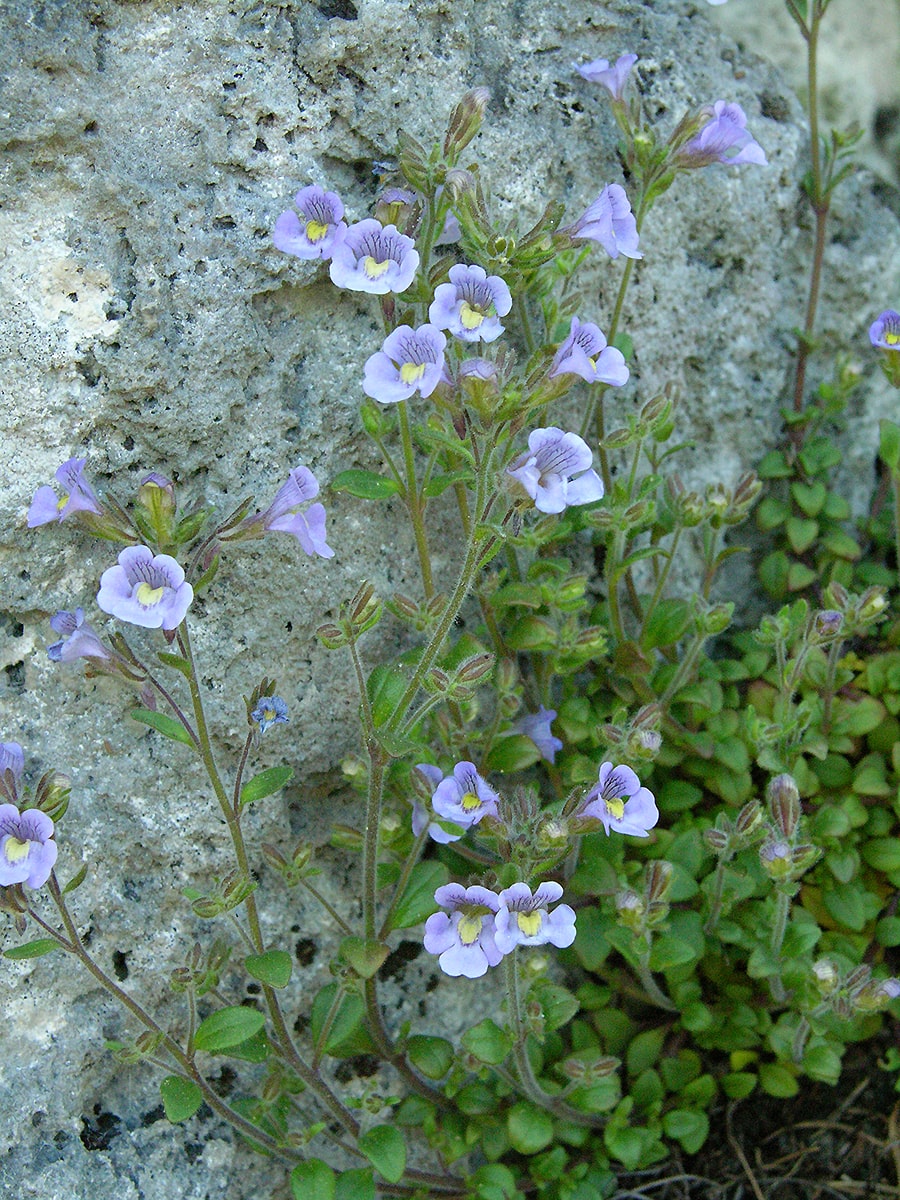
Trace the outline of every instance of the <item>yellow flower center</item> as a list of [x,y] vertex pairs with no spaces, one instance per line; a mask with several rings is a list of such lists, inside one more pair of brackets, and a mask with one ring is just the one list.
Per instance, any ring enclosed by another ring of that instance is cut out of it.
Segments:
[[461,943],[466,946],[471,945],[475,942],[480,934],[484,917],[477,915],[465,914],[460,917],[457,930]]
[[542,921],[541,912],[525,912],[517,913],[517,924],[522,933],[527,937],[531,937],[535,936],[540,932]]
[[480,807],[481,802],[478,796],[473,792],[469,791],[461,796],[460,803],[465,812],[470,812]]
[[461,323],[466,330],[473,330],[478,328],[485,318],[485,314],[478,309],[470,305],[468,301],[464,300],[461,305],[460,310],[460,317]]
[[625,804],[624,799],[618,798],[616,799],[609,799],[605,800],[607,812],[616,820],[621,820],[624,814]]
[[900,331],[885,330],[883,337],[885,342],[891,346],[896,345],[900,346]]
[[155,588],[151,587],[148,583],[142,582],[138,587],[136,593],[136,598],[139,603],[146,607],[151,607],[158,603],[162,597],[165,590],[163,586]]
[[307,221],[306,230],[306,235],[309,241],[314,243],[319,241],[324,238],[328,231],[328,226],[314,219]]
[[421,379],[425,371],[426,364],[404,363],[400,369],[400,380],[405,384],[413,383]]
[[4,852],[8,862],[12,863],[20,861],[27,857],[30,843],[26,840],[24,841],[12,835],[7,838]]
[[276,717],[276,713],[274,709],[270,708],[265,708],[267,709],[263,709],[262,715],[263,721],[268,722],[273,721]]
[[57,510],[61,512],[64,509],[70,498],[69,494],[65,494],[61,496],[57,502]]
[[363,260],[363,265],[364,271],[368,278],[372,279],[376,279],[382,276],[389,268],[391,261],[392,260],[388,259],[378,262],[370,255]]

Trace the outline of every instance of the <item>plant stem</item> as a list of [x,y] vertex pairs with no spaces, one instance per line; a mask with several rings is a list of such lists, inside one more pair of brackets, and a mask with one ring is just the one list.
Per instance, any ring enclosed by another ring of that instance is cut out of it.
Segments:
[[522,1014],[518,972],[518,947],[504,957],[504,967],[508,1000],[508,1007],[513,1033],[513,1052],[522,1089],[537,1105],[564,1120],[584,1126],[595,1127],[599,1122],[588,1114],[572,1107],[560,1098],[545,1091],[535,1075],[527,1051],[527,1033]]
[[778,962],[778,972],[776,976],[770,978],[770,989],[774,1000],[778,1003],[784,1003],[788,996],[781,977],[781,954],[784,937],[786,932],[792,897],[788,892],[780,888],[776,891],[776,902],[775,917],[771,934],[770,947],[773,956]]
[[405,497],[413,528],[419,561],[425,598],[428,601],[434,594],[434,589],[431,562],[424,525],[424,515],[422,501],[417,484],[414,454],[407,403],[404,399],[398,403],[399,426],[406,470]]
[[412,872],[421,855],[423,849],[428,839],[428,831],[427,826],[417,837],[408,855],[396,884],[392,901],[384,918],[379,934],[379,940],[383,940],[390,931],[390,924],[399,902],[409,881]]
[[714,931],[722,912],[725,876],[725,867],[732,857],[729,853],[727,857],[723,855],[718,858],[714,879],[713,894],[711,902],[709,915],[703,929],[704,934],[708,936]]
[[656,982],[649,965],[650,952],[649,935],[648,936],[648,944],[639,957],[638,968],[638,973],[641,983],[650,999],[659,1007],[670,1012],[678,1011],[677,1007],[662,990]]

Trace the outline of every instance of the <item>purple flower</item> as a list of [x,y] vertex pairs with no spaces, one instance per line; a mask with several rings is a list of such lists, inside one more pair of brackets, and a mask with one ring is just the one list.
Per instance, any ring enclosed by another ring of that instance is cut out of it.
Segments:
[[711,106],[706,106],[700,111],[709,118],[696,135],[675,153],[675,164],[684,169],[701,168],[717,162],[727,165],[740,165],[746,163],[768,165],[765,153],[746,128],[746,116],[740,105],[719,100]]
[[278,249],[302,259],[330,258],[336,244],[343,238],[348,226],[343,220],[344,206],[337,193],[323,190],[319,185],[311,185],[304,188],[295,196],[295,204],[300,216],[293,210],[284,211],[277,219],[273,232],[273,242]]
[[[466,831],[448,820],[438,820],[433,809],[429,812],[417,798],[413,803],[412,826],[414,835],[418,837],[427,829],[428,835],[439,844],[446,844],[461,839]],[[415,769],[435,788],[443,781],[443,774],[439,768],[430,764],[418,764]]]
[[582,322],[573,315],[569,335],[559,347],[550,374],[550,378],[566,374],[576,374],[589,383],[600,382],[613,386],[622,386],[629,379],[629,371],[622,353],[614,347],[608,346],[604,335],[596,324]]
[[84,621],[84,610],[79,606],[74,612],[59,611],[50,619],[50,626],[63,637],[48,647],[47,652],[51,661],[68,663],[83,658],[109,659],[110,655],[101,642],[93,627]]
[[528,439],[529,451],[515,458],[506,470],[534,501],[536,509],[545,513],[561,513],[568,505],[581,505],[600,499],[604,494],[603,482],[592,468],[592,453],[586,442],[577,434],[550,427],[531,431]]
[[592,817],[602,822],[607,835],[612,831],[639,837],[646,837],[659,820],[659,813],[652,793],[641,785],[636,773],[627,766],[615,766],[610,762],[604,762],[599,769],[599,781],[588,793],[578,815],[585,817]]
[[184,571],[174,558],[164,554],[154,556],[152,550],[145,545],[125,547],[118,556],[118,565],[107,569],[101,577],[97,603],[102,610],[122,620],[147,628],[175,629],[182,621],[193,599],[193,588],[185,579]]
[[332,282],[339,287],[376,294],[397,293],[405,291],[411,284],[419,264],[419,256],[412,239],[402,234],[392,225],[383,226],[373,218],[368,218],[349,227],[343,237],[333,250],[330,271]]
[[24,756],[22,748],[18,743],[13,742],[9,743],[0,743],[0,779],[7,771],[11,771],[15,783],[20,780],[24,772]]
[[381,350],[369,357],[365,364],[363,389],[368,396],[383,403],[394,403],[407,399],[417,391],[424,397],[428,397],[445,376],[444,350],[447,338],[435,325],[425,324],[416,329],[406,325],[398,326],[385,340]]
[[279,489],[271,505],[257,520],[262,522],[265,530],[285,532],[294,535],[307,555],[328,558],[334,557],[334,551],[327,545],[325,529],[326,511],[321,503],[314,504],[303,513],[299,508],[319,493],[319,483],[309,469],[302,465],[290,472],[288,479]]
[[877,986],[881,993],[889,1000],[897,999],[900,995],[900,979],[891,977],[878,982]]
[[618,184],[606,185],[595,200],[567,231],[573,239],[592,240],[600,243],[613,260],[620,254],[635,259],[640,259],[644,256],[638,249],[639,237],[634,215],[624,189]]
[[279,723],[289,723],[287,703],[280,696],[274,695],[270,697],[262,697],[257,705],[250,714],[251,719],[257,723],[260,735],[264,735],[272,725]]
[[874,347],[895,352],[900,352],[900,313],[893,310],[884,310],[869,329],[870,342]]
[[496,816],[499,797],[478,772],[474,764],[467,761],[461,761],[454,766],[452,776],[447,776],[438,784],[432,797],[432,804],[436,814],[466,829],[476,825],[486,816]]
[[580,75],[588,81],[601,84],[609,93],[614,101],[621,101],[631,69],[639,57],[634,54],[624,54],[617,59],[615,66],[610,67],[608,59],[598,59],[583,65],[573,64]]
[[58,849],[52,838],[54,828],[52,819],[40,810],[32,808],[21,812],[14,804],[1,804],[0,809],[0,885],[26,883],[33,888],[41,887],[48,879],[57,857]]
[[34,495],[27,517],[27,527],[32,528],[55,521],[63,521],[77,512],[103,513],[100,502],[89,483],[82,477],[86,458],[78,459],[73,458],[62,464],[56,471],[55,479],[64,491],[58,499],[53,488],[46,485],[39,488]]
[[449,884],[436,889],[435,901],[450,912],[438,912],[429,917],[425,925],[424,946],[429,953],[439,955],[439,964],[444,973],[456,977],[478,978],[484,975],[489,967],[497,965],[503,956],[495,944],[494,919],[501,902],[494,892],[480,886],[465,888],[458,884]]
[[526,884],[518,882],[499,894],[500,907],[495,920],[495,940],[498,950],[504,955],[511,952],[517,945],[540,945],[549,943],[561,948],[569,947],[575,939],[575,912],[568,904],[561,904],[549,913],[548,906],[559,900],[563,893],[563,888],[553,880],[539,885],[534,894]]
[[556,753],[563,748],[564,743],[551,733],[551,726],[557,715],[556,710],[547,710],[541,704],[537,713],[528,714],[519,719],[515,726],[516,730],[534,742],[544,760],[554,764]]
[[455,336],[470,343],[479,340],[492,343],[504,330],[499,318],[508,314],[512,306],[512,298],[507,284],[498,276],[487,276],[483,267],[455,264],[449,271],[449,282],[438,285],[429,310],[429,320],[440,329],[447,329]]

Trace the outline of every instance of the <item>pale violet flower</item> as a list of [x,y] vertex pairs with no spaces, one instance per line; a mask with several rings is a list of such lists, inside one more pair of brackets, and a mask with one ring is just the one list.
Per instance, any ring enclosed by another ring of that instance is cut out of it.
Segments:
[[449,884],[436,889],[435,901],[448,911],[435,913],[426,921],[424,943],[426,951],[439,956],[439,965],[446,975],[478,978],[500,962],[503,956],[495,943],[494,918],[500,906],[500,899],[494,892],[478,885],[466,888],[458,884]]
[[11,772],[14,782],[18,783],[24,772],[24,755],[21,745],[15,742],[9,743],[0,743],[0,778],[8,771]]
[[598,197],[574,223],[565,230],[575,240],[592,240],[600,243],[613,260],[621,254],[628,258],[641,259],[644,255],[638,250],[639,238],[635,218],[624,189],[619,184],[610,184],[603,188]]
[[259,735],[264,735],[272,725],[280,723],[289,723],[287,703],[280,696],[275,695],[268,697],[262,697],[250,714],[250,719],[257,723]]
[[273,242],[278,249],[302,259],[330,258],[336,244],[340,241],[347,229],[347,224],[342,220],[344,213],[343,203],[336,193],[324,190],[320,185],[311,185],[298,192],[295,198],[295,204],[299,214],[293,210],[286,211],[278,217],[273,232]]
[[305,553],[310,556],[333,557],[334,552],[327,543],[325,529],[326,511],[322,503],[316,503],[301,511],[306,502],[316,497],[319,491],[318,481],[309,469],[301,465],[291,471],[286,482],[282,484],[269,508],[257,517],[251,519],[250,524],[262,525],[266,531],[285,532],[296,537]]
[[900,313],[893,310],[884,310],[870,327],[869,332],[870,341],[873,347],[895,352],[900,352]]
[[550,912],[549,906],[559,900],[564,889],[554,880],[539,885],[534,892],[523,882],[516,883],[499,894],[500,907],[496,917],[494,939],[498,950],[504,955],[509,953],[518,945],[535,946],[549,943],[561,948],[571,946],[576,935],[574,910],[568,904],[560,904]]
[[604,495],[603,482],[591,467],[592,453],[587,444],[579,435],[554,427],[532,430],[528,440],[529,450],[512,461],[506,471],[533,500],[538,511],[550,514],[562,513],[568,505],[582,505],[598,500]]
[[614,101],[621,101],[632,67],[639,57],[631,53],[620,56],[612,67],[607,59],[598,59],[583,65],[573,64],[577,72],[588,81],[598,83],[608,91]]
[[89,623],[85,622],[83,609],[79,606],[74,612],[58,611],[50,620],[51,627],[63,637],[48,647],[47,651],[50,661],[68,663],[81,658],[109,659],[110,655],[99,639],[98,635]]
[[46,485],[37,489],[28,512],[27,525],[32,528],[55,521],[61,522],[79,512],[102,514],[101,503],[83,474],[86,458],[77,459],[73,458],[62,464],[55,473],[55,478],[63,492],[59,498],[52,487]]
[[459,339],[470,342],[478,341],[493,342],[503,333],[503,327],[499,319],[508,314],[512,306],[512,297],[506,282],[498,276],[487,276],[486,271],[477,265],[469,266],[457,263],[449,270],[449,282],[438,285],[429,310],[429,321],[440,329],[446,329]]
[[140,545],[127,547],[119,553],[117,565],[106,570],[101,577],[97,603],[102,610],[122,620],[147,628],[175,629],[184,618],[193,599],[193,588],[185,579],[184,571],[174,558],[164,554],[154,555],[149,547]]
[[599,819],[608,836],[612,831],[638,837],[646,837],[659,820],[659,814],[653,794],[647,788],[642,786],[636,773],[627,766],[614,766],[610,761],[600,765],[598,782],[587,794],[578,816]]
[[33,888],[41,887],[47,880],[56,861],[58,849],[53,837],[54,824],[51,818],[40,810],[32,808],[21,812],[14,804],[1,804],[0,809],[0,885],[7,886],[24,883]]
[[[452,775],[445,777],[438,783],[432,796],[432,806],[437,816],[465,829],[478,824],[485,816],[497,816],[498,795],[478,772],[474,764],[467,761],[461,761],[454,766]],[[421,765],[419,770],[425,773]]]
[[711,106],[705,106],[701,111],[708,119],[696,135],[677,151],[674,158],[675,165],[683,169],[701,168],[716,163],[727,165],[741,165],[747,163],[767,165],[765,153],[746,127],[747,117],[739,104],[718,100]]
[[[427,830],[429,837],[439,844],[446,844],[459,840],[464,836],[465,828],[457,825],[453,822],[438,818],[433,809],[429,810],[416,798],[413,802],[412,824],[413,834],[418,837]],[[435,790],[444,778],[443,773],[438,767],[430,764],[419,764],[415,768]]]
[[425,324],[416,329],[404,324],[392,331],[385,340],[381,350],[369,357],[365,364],[363,390],[370,397],[382,403],[394,403],[407,399],[417,391],[424,397],[428,397],[446,376],[444,354],[447,338],[435,325]]
[[563,748],[563,741],[554,735],[551,730],[552,722],[557,718],[557,711],[547,709],[540,705],[538,712],[523,716],[516,723],[515,730],[532,740],[537,747],[543,759],[553,764],[555,760],[556,753]]
[[573,316],[569,335],[557,351],[550,374],[550,378],[566,374],[576,374],[589,383],[599,382],[614,386],[623,386],[629,378],[629,371],[622,353],[614,347],[608,345],[605,337],[597,325],[587,322],[582,323],[577,316]]
[[376,294],[400,293],[406,290],[412,282],[419,264],[420,257],[412,238],[402,234],[392,225],[383,226],[375,218],[368,218],[349,227],[332,252],[330,275],[333,283],[338,287]]

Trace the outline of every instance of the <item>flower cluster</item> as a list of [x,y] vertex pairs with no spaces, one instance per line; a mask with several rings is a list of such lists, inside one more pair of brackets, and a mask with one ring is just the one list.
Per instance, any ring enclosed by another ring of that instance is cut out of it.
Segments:
[[575,938],[575,912],[568,904],[560,904],[549,910],[563,895],[563,888],[553,880],[539,885],[534,892],[523,882],[516,883],[498,894],[481,886],[465,888],[458,884],[449,884],[435,890],[435,901],[445,910],[429,917],[425,927],[424,946],[428,952],[439,956],[439,965],[447,975],[478,978],[518,946],[552,944],[562,948],[570,946]]
[[747,120],[746,115],[739,104],[718,100],[711,106],[705,106],[701,111],[705,121],[698,133],[676,152],[674,163],[681,169],[695,169],[718,163],[732,166],[747,163],[768,165],[765,153],[746,127]]

